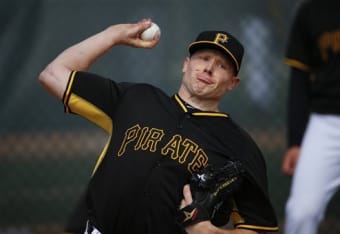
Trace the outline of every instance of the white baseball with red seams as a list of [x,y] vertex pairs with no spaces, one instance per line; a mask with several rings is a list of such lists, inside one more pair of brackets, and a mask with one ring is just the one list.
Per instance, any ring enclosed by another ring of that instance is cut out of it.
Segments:
[[157,35],[158,35],[160,36],[161,32],[159,26],[155,23],[152,22],[151,26],[144,31],[141,35],[141,39],[148,41],[153,40],[156,36]]

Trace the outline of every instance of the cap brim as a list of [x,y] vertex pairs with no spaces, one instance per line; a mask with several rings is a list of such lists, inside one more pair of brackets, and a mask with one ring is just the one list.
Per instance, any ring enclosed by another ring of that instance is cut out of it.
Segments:
[[226,57],[232,60],[234,64],[236,69],[236,73],[238,73],[239,69],[239,65],[234,55],[226,48],[217,43],[216,43],[209,41],[198,41],[191,43],[189,46],[189,52],[191,55],[197,51],[197,50],[204,49],[216,49],[220,51],[224,54],[226,55]]

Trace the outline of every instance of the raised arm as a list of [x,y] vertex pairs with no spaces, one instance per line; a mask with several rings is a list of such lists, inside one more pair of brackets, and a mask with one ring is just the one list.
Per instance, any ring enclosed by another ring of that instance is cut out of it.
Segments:
[[137,48],[153,48],[159,42],[159,37],[158,37],[151,41],[145,41],[140,38],[140,34],[151,25],[151,20],[147,19],[144,19],[136,23],[130,24],[118,24],[110,26],[104,30],[66,49],[53,60],[39,75],[39,80],[48,92],[60,99],[62,99],[71,71],[75,70],[78,71],[87,71],[97,59],[102,56],[112,48],[117,45],[125,45]]

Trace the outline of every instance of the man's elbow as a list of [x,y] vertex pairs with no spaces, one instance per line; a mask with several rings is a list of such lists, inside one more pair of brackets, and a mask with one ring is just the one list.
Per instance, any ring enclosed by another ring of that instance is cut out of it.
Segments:
[[48,71],[48,70],[47,66],[43,71],[41,71],[38,77],[38,79],[41,85],[43,85],[45,87],[47,86],[49,82],[47,82],[51,79],[49,77],[50,75]]
[[49,65],[43,70],[42,70],[38,77],[38,79],[40,83],[49,93],[58,98],[61,99],[65,90],[68,78],[66,74],[66,72],[58,72],[53,69],[53,66]]

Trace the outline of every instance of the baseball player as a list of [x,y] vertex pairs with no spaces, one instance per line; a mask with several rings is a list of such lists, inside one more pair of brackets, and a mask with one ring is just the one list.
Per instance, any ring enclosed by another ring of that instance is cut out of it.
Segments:
[[[276,216],[268,196],[267,187],[266,165],[261,152],[249,135],[236,124],[228,114],[220,111],[218,104],[223,95],[236,87],[240,80],[237,75],[239,71],[243,54],[243,45],[229,33],[222,31],[206,31],[201,33],[189,47],[190,56],[185,58],[182,69],[183,77],[178,92],[170,96],[160,89],[149,84],[125,82],[119,83],[88,71],[94,62],[115,46],[122,45],[139,48],[153,48],[159,41],[159,36],[151,41],[143,41],[139,35],[152,24],[151,20],[146,19],[136,23],[113,25],[104,30],[65,50],[41,72],[39,78],[41,82],[50,93],[62,100],[66,111],[86,118],[107,132],[109,136],[107,144],[98,160],[84,197],[70,224],[78,230],[66,230],[73,233],[129,234],[177,234],[186,232],[190,234],[209,233],[213,230],[220,233],[239,233],[250,234],[278,230]],[[224,226],[232,218],[234,230],[226,230]],[[205,168],[213,168],[209,172],[200,172]],[[198,170],[200,176],[193,177]]]
[[288,136],[289,147],[284,157],[282,166],[283,172],[289,175],[294,174],[289,198],[286,205],[286,215],[285,234],[313,234],[317,233],[319,223],[323,219],[328,202],[335,193],[340,184],[340,62],[340,0],[309,0],[302,3],[298,9],[292,27],[286,54],[286,62],[291,68],[290,86],[288,108],[289,117]]

